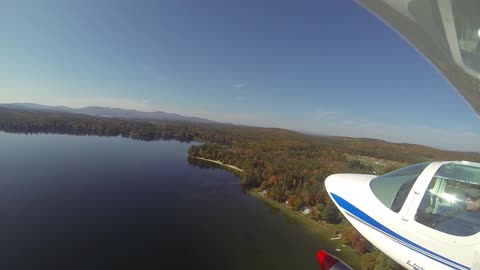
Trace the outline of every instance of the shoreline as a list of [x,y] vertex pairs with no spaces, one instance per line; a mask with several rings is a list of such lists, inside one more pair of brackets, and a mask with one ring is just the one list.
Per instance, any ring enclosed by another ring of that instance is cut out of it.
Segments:
[[[351,247],[342,243],[335,233],[337,230],[342,230],[347,226],[344,224],[337,224],[319,223],[309,218],[279,202],[260,194],[258,189],[252,189],[247,191],[248,194],[258,199],[272,207],[281,211],[286,217],[304,225],[305,230],[318,238],[319,242],[324,242],[325,246],[324,250],[336,257],[340,259],[354,269],[361,269],[361,260],[362,256],[357,254]],[[340,252],[336,251],[336,248],[341,248]]]
[[205,158],[198,157],[192,156],[188,156],[191,158],[192,158],[209,162],[222,166],[232,169],[238,172],[243,172],[245,171],[235,166],[228,164],[226,164],[218,160],[207,159]]
[[[279,210],[286,218],[291,220],[295,223],[303,225],[306,232],[310,234],[319,241],[322,245],[321,249],[340,259],[341,260],[353,269],[360,269],[362,264],[362,255],[358,255],[353,248],[343,243],[341,239],[336,233],[336,232],[344,230],[348,225],[344,223],[338,224],[320,223],[313,220],[295,210],[280,202],[278,202],[260,193],[260,188],[245,189],[247,194],[261,201],[271,207]],[[215,164],[220,166],[227,170],[230,169],[230,172],[235,174],[240,177],[245,171],[233,165],[227,164],[220,161],[190,155],[187,157]]]
[[[279,210],[289,219],[303,225],[305,230],[310,233],[315,237],[317,237],[319,242],[323,242],[325,246],[324,249],[331,254],[339,258],[354,269],[359,269],[361,265],[361,255],[359,255],[349,246],[342,244],[341,240],[337,238],[336,231],[342,230],[347,226],[344,224],[337,224],[319,223],[301,214],[294,210],[289,208],[281,202],[278,202],[261,194],[259,188],[254,188],[252,189],[247,189],[247,193],[272,207]],[[219,165],[227,169],[231,169],[235,173],[244,173],[245,171],[235,166],[221,162],[222,161],[208,159],[199,157],[188,156],[195,159],[201,160]],[[341,249],[341,251],[336,251],[337,247]]]

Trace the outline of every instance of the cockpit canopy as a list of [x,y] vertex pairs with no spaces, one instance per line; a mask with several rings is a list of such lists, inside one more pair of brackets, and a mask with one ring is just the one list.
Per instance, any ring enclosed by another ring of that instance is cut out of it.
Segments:
[[[480,232],[480,166],[468,163],[460,163],[450,163],[440,166],[431,179],[427,189],[425,192],[415,215],[415,221],[438,231],[457,236],[469,236]],[[401,209],[407,197],[416,181],[422,173],[431,163],[422,163],[403,168],[372,179],[370,186],[374,194],[384,205],[393,211],[398,213]]]
[[424,225],[445,233],[457,236],[469,236],[480,232],[480,167],[461,164],[446,164],[441,166],[432,179],[427,189],[415,216],[415,220]]
[[421,163],[415,165],[409,166],[383,175],[375,178],[370,183],[370,187],[375,195],[385,206],[398,213],[406,200],[407,196],[418,177],[430,163]]

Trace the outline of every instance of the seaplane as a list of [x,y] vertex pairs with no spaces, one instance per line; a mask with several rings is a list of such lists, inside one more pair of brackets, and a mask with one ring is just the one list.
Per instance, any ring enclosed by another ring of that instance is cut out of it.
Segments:
[[[380,176],[356,174],[334,174],[325,179],[325,187],[331,199],[346,218],[363,236],[385,254],[407,269],[419,270],[436,269],[480,269],[480,163],[465,161],[437,161],[412,165]],[[480,116],[480,12],[480,1],[476,0],[461,1],[445,0],[432,1],[418,0],[359,0],[357,2],[389,25],[402,36],[422,54],[440,71],[478,116]],[[316,256],[322,270],[352,269],[340,260],[324,251],[319,251]]]

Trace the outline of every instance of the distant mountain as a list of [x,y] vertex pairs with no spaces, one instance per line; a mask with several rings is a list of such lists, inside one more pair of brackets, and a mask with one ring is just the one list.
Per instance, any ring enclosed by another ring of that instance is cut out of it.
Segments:
[[55,111],[60,112],[69,112],[74,109],[72,109],[65,106],[47,106],[38,104],[30,103],[13,103],[9,104],[0,104],[0,107],[3,107],[17,109],[38,110]]
[[183,116],[178,114],[159,111],[151,112],[145,112],[141,111],[116,108],[100,107],[92,106],[76,109],[71,108],[64,106],[48,106],[31,103],[13,103],[11,104],[0,104],[0,107],[16,109],[20,109],[36,111],[45,111],[69,113],[85,114],[98,117],[113,118],[139,119],[152,120],[165,120],[178,121],[202,123],[219,123],[211,120],[195,117]]

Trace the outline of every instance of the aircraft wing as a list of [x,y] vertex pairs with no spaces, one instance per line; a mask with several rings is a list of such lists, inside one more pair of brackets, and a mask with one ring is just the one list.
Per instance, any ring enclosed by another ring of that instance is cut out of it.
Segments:
[[449,0],[435,1],[413,0],[356,0],[361,4],[401,34],[437,68],[448,80],[471,107],[480,117],[480,17],[477,13],[480,9],[480,1],[472,0],[459,1]]

